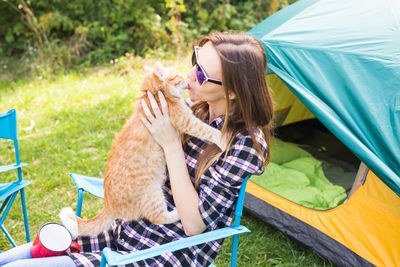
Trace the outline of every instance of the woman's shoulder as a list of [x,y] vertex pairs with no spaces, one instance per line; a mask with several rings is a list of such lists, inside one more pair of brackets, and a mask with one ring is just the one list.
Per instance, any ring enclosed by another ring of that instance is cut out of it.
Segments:
[[[248,172],[254,174],[254,173],[258,174],[263,172],[264,160],[267,154],[267,144],[264,138],[264,136],[261,130],[257,128],[258,129],[252,129],[254,137],[255,143],[249,131],[250,130],[244,130],[237,133],[234,137],[229,149],[225,155],[222,155],[221,159],[223,159],[222,166],[231,166],[227,168],[231,169],[233,165],[236,167],[232,169],[244,169]],[[261,149],[262,155],[260,154],[255,142],[258,143],[258,147]]]
[[[241,147],[245,146],[246,147],[253,148],[257,147],[253,140],[249,129],[245,129],[236,133],[233,139],[231,148],[233,149],[237,148],[237,146]],[[267,143],[264,136],[263,131],[258,127],[253,127],[251,130],[253,134],[255,140],[259,145],[263,152],[264,153],[266,152],[267,148]]]

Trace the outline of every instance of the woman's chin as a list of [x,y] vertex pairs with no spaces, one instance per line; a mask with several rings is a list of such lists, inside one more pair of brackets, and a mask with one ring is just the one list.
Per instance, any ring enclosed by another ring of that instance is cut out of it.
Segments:
[[188,96],[192,101],[196,101],[197,99],[197,98],[195,94],[192,89],[188,90],[187,89]]

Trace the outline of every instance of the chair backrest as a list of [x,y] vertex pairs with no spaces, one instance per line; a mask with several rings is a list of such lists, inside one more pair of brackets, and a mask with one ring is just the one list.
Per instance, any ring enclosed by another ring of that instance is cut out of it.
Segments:
[[[0,113],[0,138],[12,140],[14,141],[14,148],[15,152],[16,164],[20,164],[20,160],[18,144],[17,133],[17,120],[16,111],[15,109],[11,109],[6,113]],[[20,172],[20,169],[17,171]]]
[[17,126],[16,113],[15,109],[11,109],[13,110],[10,110],[6,113],[0,113],[0,138],[14,140],[14,142],[17,138]]

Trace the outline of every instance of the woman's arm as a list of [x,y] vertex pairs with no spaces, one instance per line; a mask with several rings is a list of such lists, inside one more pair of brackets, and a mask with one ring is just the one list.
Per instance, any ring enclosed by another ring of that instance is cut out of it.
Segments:
[[190,179],[186,164],[179,133],[171,124],[168,113],[168,107],[165,98],[161,92],[158,93],[161,105],[161,111],[152,94],[148,91],[148,96],[155,116],[152,115],[144,100],[142,106],[147,118],[141,118],[143,122],[155,139],[163,149],[165,154],[171,187],[173,198],[181,220],[185,233],[190,236],[202,233],[206,228],[199,211],[199,197]]
[[206,228],[199,211],[199,197],[190,179],[187,168],[181,143],[182,142],[178,141],[177,142],[171,143],[163,147],[166,157],[167,165],[169,173],[171,188],[175,204],[178,210],[186,235],[190,236],[202,233]]

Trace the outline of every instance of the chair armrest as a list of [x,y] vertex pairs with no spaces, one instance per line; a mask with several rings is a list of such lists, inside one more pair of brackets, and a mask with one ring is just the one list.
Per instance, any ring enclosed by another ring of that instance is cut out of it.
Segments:
[[185,248],[212,241],[243,233],[248,233],[251,231],[244,226],[238,225],[240,226],[232,226],[208,232],[193,236],[188,237],[155,247],[150,248],[143,250],[138,251],[127,254],[121,254],[117,252],[113,251],[108,247],[104,248],[102,258],[106,259],[108,264],[113,265],[123,265],[134,262],[161,255],[166,253],[171,252]]
[[94,195],[101,198],[104,198],[104,193],[103,184],[104,180],[102,178],[85,176],[80,174],[70,173],[69,175],[73,180],[75,184],[78,191],[81,189]]
[[4,165],[0,166],[0,172],[3,172],[11,170],[16,169],[30,165],[26,163],[22,163],[18,164]]

